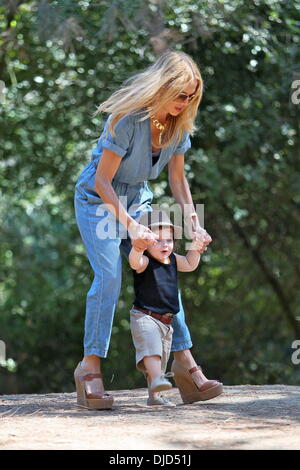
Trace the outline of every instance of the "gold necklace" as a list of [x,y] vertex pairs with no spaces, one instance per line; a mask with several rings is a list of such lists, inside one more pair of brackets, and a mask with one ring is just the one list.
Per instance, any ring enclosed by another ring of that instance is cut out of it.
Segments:
[[162,134],[165,129],[165,125],[161,124],[156,118],[152,117],[151,116],[151,121],[152,119],[153,124],[156,128],[160,130],[159,137],[159,145],[161,145],[161,138]]

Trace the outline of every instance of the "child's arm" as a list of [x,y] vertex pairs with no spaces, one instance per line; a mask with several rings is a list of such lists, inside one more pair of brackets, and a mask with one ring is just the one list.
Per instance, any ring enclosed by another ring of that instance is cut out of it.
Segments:
[[196,269],[200,261],[201,256],[198,250],[201,250],[203,246],[203,242],[200,241],[196,239],[192,241],[191,249],[187,252],[186,256],[182,256],[175,253],[177,265],[177,270],[183,272],[190,272]]
[[137,274],[143,272],[146,268],[149,262],[149,258],[148,257],[143,255],[144,249],[143,251],[139,251],[132,247],[129,256],[128,260],[130,265],[132,269],[136,270]]

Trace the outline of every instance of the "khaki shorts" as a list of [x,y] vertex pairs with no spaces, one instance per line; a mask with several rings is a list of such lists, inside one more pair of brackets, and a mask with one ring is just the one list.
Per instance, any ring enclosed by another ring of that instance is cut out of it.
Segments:
[[162,373],[165,373],[170,353],[172,340],[173,328],[170,324],[165,324],[149,315],[148,315],[133,308],[130,311],[130,323],[133,342],[136,350],[136,366],[138,370],[145,371],[143,360],[144,356],[152,356],[157,355],[161,357],[161,363]]

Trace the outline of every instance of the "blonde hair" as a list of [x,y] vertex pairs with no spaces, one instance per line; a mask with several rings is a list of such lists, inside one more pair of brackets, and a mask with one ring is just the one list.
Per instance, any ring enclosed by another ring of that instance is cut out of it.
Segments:
[[175,142],[178,144],[181,140],[185,131],[192,135],[198,129],[195,125],[195,121],[199,104],[201,100],[203,91],[203,82],[199,68],[192,58],[187,54],[181,51],[167,50],[151,65],[147,69],[132,76],[123,82],[121,88],[116,91],[98,107],[93,117],[102,112],[111,113],[111,118],[107,129],[113,136],[115,135],[114,128],[115,124],[125,115],[132,112],[139,114],[145,112],[142,108],[146,108],[146,113],[139,121],[142,121],[151,117],[162,107],[174,99],[189,85],[196,79],[198,83],[194,98],[191,101],[178,116],[174,116],[168,115],[166,128],[162,135],[162,142],[159,148],[167,147]]

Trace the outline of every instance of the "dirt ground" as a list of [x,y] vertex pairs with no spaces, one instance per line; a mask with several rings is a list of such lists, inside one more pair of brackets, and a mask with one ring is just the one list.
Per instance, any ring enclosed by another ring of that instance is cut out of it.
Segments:
[[166,392],[166,396],[178,405],[174,408],[146,407],[147,390],[143,389],[111,391],[116,399],[113,410],[91,411],[76,406],[76,393],[35,395],[0,395],[0,449],[93,449],[144,450],[148,449],[161,450],[179,449],[183,450],[206,449],[300,449],[300,386],[271,385],[263,386],[245,385],[241,386],[224,386],[224,394],[209,401],[183,405],[177,388]]

